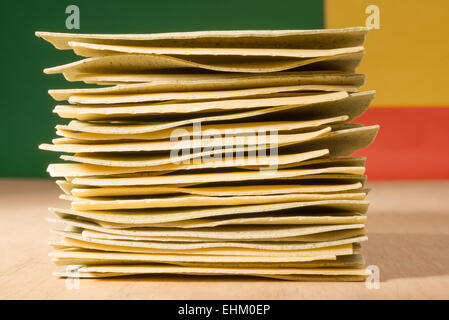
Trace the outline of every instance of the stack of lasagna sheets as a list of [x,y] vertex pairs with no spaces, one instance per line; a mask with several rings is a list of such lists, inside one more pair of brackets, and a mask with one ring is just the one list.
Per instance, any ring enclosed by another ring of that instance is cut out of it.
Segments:
[[52,208],[58,239],[51,243],[54,248],[50,255],[61,269],[55,275],[64,276],[95,277],[165,274],[247,276],[294,280],[363,280],[367,275],[359,244],[367,238],[365,234],[366,212],[368,207],[364,158],[348,157],[355,151],[369,145],[377,134],[378,126],[364,126],[351,121],[365,111],[374,97],[374,92],[358,92],[365,75],[354,73],[364,53],[365,27],[338,30],[215,31],[130,35],[36,33],[59,49],[70,49],[83,58],[79,61],[43,70],[48,74],[63,74],[66,79],[100,85],[94,88],[49,90],[50,95],[60,103],[53,110],[68,123],[56,126],[57,138],[39,148],[62,153],[63,163],[51,164],[48,170],[64,193],[61,197],[70,203],[70,208]]

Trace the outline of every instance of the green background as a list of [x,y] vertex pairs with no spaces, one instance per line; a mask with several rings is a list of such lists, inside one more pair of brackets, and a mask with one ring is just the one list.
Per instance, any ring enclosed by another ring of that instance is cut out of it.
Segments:
[[[1,85],[1,100],[2,109],[0,127],[2,138],[0,177],[47,177],[45,170],[48,163],[58,161],[58,155],[37,149],[41,142],[49,142],[55,137],[54,126],[58,123],[66,123],[66,120],[59,119],[52,112],[55,103],[47,93],[48,89],[53,88],[86,87],[83,83],[69,83],[60,75],[44,75],[41,69],[80,59],[70,51],[59,51],[45,41],[34,36],[35,31],[73,32],[88,33],[145,33],[174,31],[260,29],[306,29],[323,28],[323,4],[321,0],[194,0],[164,1],[124,0],[66,1],[58,0],[36,1],[21,1],[1,0],[0,7],[2,40],[1,51],[2,70]],[[65,25],[66,16],[65,8],[73,3],[80,8],[80,30],[66,30]]]

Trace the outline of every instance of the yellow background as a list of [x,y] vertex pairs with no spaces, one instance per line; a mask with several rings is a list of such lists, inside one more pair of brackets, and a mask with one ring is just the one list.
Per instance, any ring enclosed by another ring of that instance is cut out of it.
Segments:
[[368,34],[366,44],[366,54],[357,72],[368,74],[366,84],[361,90],[374,89],[378,92],[373,105],[378,106],[449,106],[449,0],[407,0],[325,0],[325,22],[326,28],[337,28],[355,26],[364,26],[368,16],[365,12],[367,5],[377,5],[380,10],[380,29],[372,29]]

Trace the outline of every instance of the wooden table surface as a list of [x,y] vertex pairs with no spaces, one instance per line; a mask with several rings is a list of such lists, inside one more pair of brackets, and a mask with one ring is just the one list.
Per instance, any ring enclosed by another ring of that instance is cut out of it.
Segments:
[[169,277],[97,280],[93,279],[81,279],[77,290],[63,279],[58,279],[51,274],[55,268],[47,254],[50,250],[48,242],[52,236],[48,231],[51,225],[43,219],[50,216],[46,207],[65,205],[58,197],[59,191],[53,181],[48,180],[0,179],[0,246],[1,250],[0,269],[0,299],[400,299],[449,298],[449,181],[419,182],[378,182],[368,184],[373,189],[369,196],[371,203],[367,227],[369,239],[363,246],[363,251],[368,263],[379,266],[381,282],[379,289],[367,289],[364,282],[293,282],[272,280],[244,279]]

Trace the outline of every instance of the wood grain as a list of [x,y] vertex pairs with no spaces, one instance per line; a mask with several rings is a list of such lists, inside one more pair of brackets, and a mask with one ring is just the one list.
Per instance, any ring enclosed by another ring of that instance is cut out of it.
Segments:
[[99,280],[81,279],[78,289],[68,289],[65,279],[54,278],[51,273],[55,268],[47,254],[50,250],[48,242],[52,236],[48,231],[51,225],[43,219],[50,216],[46,207],[68,205],[58,198],[59,191],[53,181],[44,180],[2,179],[0,185],[0,246],[1,250],[0,269],[0,299],[400,299],[426,299],[430,298],[449,299],[449,182],[376,182],[369,185],[373,189],[369,196],[372,204],[368,213],[368,231],[369,241],[362,246],[368,263],[377,265],[380,269],[381,284],[378,290],[368,290],[364,283],[318,282],[293,282],[240,278],[145,277]]

